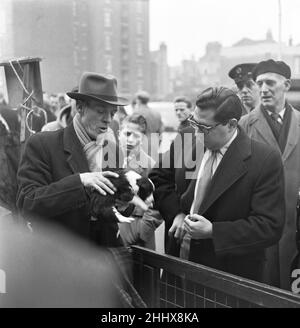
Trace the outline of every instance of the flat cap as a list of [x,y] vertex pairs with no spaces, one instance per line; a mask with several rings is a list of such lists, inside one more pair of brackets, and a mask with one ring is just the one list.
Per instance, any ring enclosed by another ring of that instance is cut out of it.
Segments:
[[231,78],[237,83],[248,80],[253,78],[252,75],[252,71],[257,64],[255,63],[244,63],[235,66],[229,71],[228,76]]
[[273,59],[269,59],[269,60],[259,62],[254,68],[252,72],[253,78],[255,81],[257,77],[258,76],[265,73],[276,73],[283,76],[288,79],[292,78],[291,77],[291,70],[290,68],[285,62],[281,61],[274,61]]

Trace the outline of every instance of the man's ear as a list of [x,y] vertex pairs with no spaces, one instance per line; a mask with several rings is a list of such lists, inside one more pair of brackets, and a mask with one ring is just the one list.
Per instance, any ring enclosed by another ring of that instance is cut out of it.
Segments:
[[230,129],[231,130],[235,129],[237,127],[238,123],[237,119],[233,118],[234,119],[230,119],[228,123],[228,125]]
[[83,112],[84,112],[83,103],[82,101],[78,100],[76,102],[76,109],[78,113],[82,116]]
[[286,92],[287,91],[290,89],[291,85],[291,80],[290,79],[286,79],[284,83],[286,88]]

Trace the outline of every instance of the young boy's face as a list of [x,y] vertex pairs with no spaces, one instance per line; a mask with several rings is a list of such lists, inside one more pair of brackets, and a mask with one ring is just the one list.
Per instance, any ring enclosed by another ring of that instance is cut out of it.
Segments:
[[121,148],[128,153],[132,151],[138,149],[141,144],[143,136],[143,132],[142,134],[140,127],[137,124],[129,122],[124,122],[120,131],[119,139],[120,145]]

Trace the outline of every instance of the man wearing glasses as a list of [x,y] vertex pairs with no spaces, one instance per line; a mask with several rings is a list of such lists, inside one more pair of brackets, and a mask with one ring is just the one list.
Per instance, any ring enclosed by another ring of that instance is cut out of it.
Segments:
[[245,63],[237,65],[231,69],[228,73],[229,77],[233,79],[237,87],[240,98],[244,106],[244,109],[242,115],[246,114],[253,110],[259,103],[259,95],[258,88],[252,76],[252,71],[256,64],[252,63]]
[[249,138],[238,125],[242,110],[242,103],[236,94],[228,88],[207,88],[197,98],[196,107],[192,116],[189,120],[191,125],[195,128],[196,135],[203,134],[204,145],[206,150],[194,178],[189,181],[185,179],[186,167],[175,168],[172,162],[170,168],[157,168],[152,171],[150,177],[156,186],[155,197],[156,205],[167,222],[165,226],[171,226],[168,232],[173,243],[181,244],[179,254],[182,258],[224,271],[251,279],[261,281],[264,264],[265,248],[278,242],[281,236],[284,223],[284,206],[282,200],[284,196],[283,181],[283,170],[280,154],[277,150]]

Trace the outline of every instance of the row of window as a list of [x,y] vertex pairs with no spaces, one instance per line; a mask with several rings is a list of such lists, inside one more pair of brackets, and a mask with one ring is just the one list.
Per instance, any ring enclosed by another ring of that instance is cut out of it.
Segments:
[[[104,27],[107,28],[111,28],[112,26],[112,14],[111,10],[108,9],[104,11]],[[142,35],[143,33],[143,21],[139,19],[137,20],[136,21],[136,32],[138,35]],[[122,23],[128,23],[128,21],[124,20],[122,20]]]
[[[112,57],[110,56],[105,56],[105,69],[106,73],[111,74],[113,70]],[[143,64],[142,63],[138,63],[137,66],[137,76],[136,74],[137,79],[142,79],[144,76],[143,68]],[[129,74],[128,69],[124,68],[122,70],[122,81],[129,81]]]
[[[105,51],[109,52],[112,51],[112,42],[113,38],[111,34],[105,34],[104,39],[104,47]],[[142,41],[138,41],[136,47],[136,55],[139,56],[143,56],[144,54],[143,42]],[[122,45],[121,43],[122,48],[128,48],[129,44],[128,45],[128,40],[129,39],[126,38],[122,39]]]

